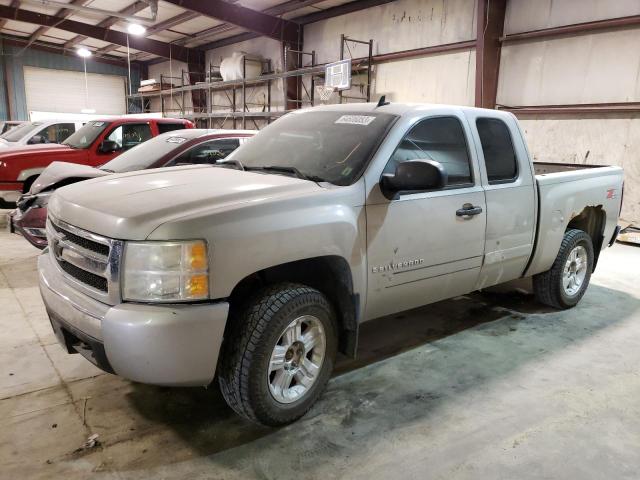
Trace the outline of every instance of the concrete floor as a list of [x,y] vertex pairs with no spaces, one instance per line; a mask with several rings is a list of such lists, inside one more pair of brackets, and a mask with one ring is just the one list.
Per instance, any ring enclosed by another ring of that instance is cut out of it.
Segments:
[[[513,293],[472,294],[363,326],[358,361],[342,361],[323,398],[302,421],[281,429],[259,428],[236,417],[224,403],[216,389],[169,389],[140,385],[100,372],[78,355],[65,354],[51,332],[36,285],[35,260],[38,252],[20,238],[0,233],[0,478],[136,479],[141,478],[229,479],[242,478],[445,478],[449,479],[638,478],[640,459],[640,247],[617,245],[603,254],[591,286],[579,307],[559,313],[539,306],[528,295]],[[99,435],[96,448],[79,449],[93,433]]]

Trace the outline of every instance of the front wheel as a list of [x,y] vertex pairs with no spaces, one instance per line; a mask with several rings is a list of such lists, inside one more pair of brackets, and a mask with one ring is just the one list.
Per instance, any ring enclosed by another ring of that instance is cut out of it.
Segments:
[[222,393],[227,402],[236,412],[250,420],[266,425],[277,426],[293,422],[305,414],[322,394],[332,372],[337,348],[336,321],[332,306],[321,292],[306,286],[288,283],[268,287],[247,304],[240,315],[233,319],[223,349],[219,367],[219,381]]
[[570,229],[565,234],[558,254],[551,268],[547,271],[533,277],[534,292],[539,302],[560,309],[566,309],[575,306],[583,296],[588,286],[593,268],[594,252],[591,237],[582,230]]

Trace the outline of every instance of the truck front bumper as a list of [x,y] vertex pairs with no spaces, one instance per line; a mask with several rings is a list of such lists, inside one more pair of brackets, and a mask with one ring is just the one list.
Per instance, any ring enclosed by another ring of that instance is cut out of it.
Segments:
[[71,353],[80,353],[101,369],[137,382],[168,386],[206,386],[213,380],[229,308],[228,302],[193,304],[157,305],[125,303],[114,306],[103,304],[81,293],[69,286],[47,251],[38,258],[39,281],[41,294],[55,333],[61,344]]

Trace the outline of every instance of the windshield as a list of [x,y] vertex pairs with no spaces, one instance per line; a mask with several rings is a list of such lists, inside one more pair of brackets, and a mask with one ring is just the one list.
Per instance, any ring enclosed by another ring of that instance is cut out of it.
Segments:
[[386,132],[397,117],[390,114],[373,112],[311,111],[288,114],[267,127],[228,157],[228,161],[240,162],[247,169],[263,167],[282,167],[295,169],[306,177],[319,181],[325,181],[338,185],[350,185],[361,175]]
[[41,122],[30,122],[16,127],[8,131],[1,136],[0,137],[1,138],[9,142],[16,142],[20,140],[29,134],[37,130],[42,124]]
[[188,139],[173,132],[171,133],[158,136],[140,144],[128,150],[117,157],[101,166],[100,169],[114,173],[121,173],[144,169],[148,168],[162,157],[181,146]]
[[67,145],[73,148],[82,149],[88,148],[101,133],[108,127],[110,123],[102,121],[90,121],[61,143]]

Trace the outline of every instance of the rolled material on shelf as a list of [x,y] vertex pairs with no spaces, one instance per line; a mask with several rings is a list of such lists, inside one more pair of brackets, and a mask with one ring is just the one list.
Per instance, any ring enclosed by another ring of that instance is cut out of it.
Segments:
[[262,71],[262,64],[261,60],[250,56],[243,52],[234,52],[231,56],[223,59],[220,65],[220,71],[223,81],[238,80],[243,78],[248,79],[252,79],[261,75]]

